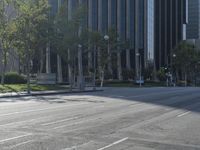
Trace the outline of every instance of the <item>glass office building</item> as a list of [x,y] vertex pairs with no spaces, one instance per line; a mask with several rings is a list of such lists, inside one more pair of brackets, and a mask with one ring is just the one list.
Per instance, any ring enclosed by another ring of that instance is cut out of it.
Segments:
[[[121,40],[129,40],[131,43],[131,47],[129,50],[122,52],[121,56],[122,58],[122,67],[130,66],[132,68],[138,69],[138,64],[139,60],[137,58],[136,53],[140,53],[142,57],[142,62],[143,66],[146,66],[148,62],[152,62],[154,59],[154,0],[82,0],[86,5],[88,10],[87,23],[88,28],[94,30],[101,32],[103,34],[107,34],[109,28],[116,28]],[[53,12],[57,12],[57,7],[58,5],[56,0],[50,0],[50,2],[53,6],[52,7]],[[68,0],[68,7],[73,7],[73,4],[81,1],[79,0]],[[122,53],[128,53],[127,55]],[[124,60],[128,59],[128,61]],[[125,63],[129,63],[128,65]]]
[[188,3],[188,18],[187,33],[187,39],[200,39],[200,0],[189,0]]
[[[200,19],[199,14],[200,0],[133,0],[68,0],[69,10],[73,10],[73,9],[80,1],[84,2],[87,7],[88,11],[87,20],[87,25],[89,29],[101,32],[103,35],[107,33],[109,28],[113,27],[117,29],[119,35],[121,40],[126,40],[130,41],[131,46],[129,50],[121,52],[121,62],[122,68],[126,67],[136,69],[137,72],[139,60],[136,54],[139,53],[141,54],[142,63],[143,67],[148,66],[149,63],[155,62],[157,69],[166,66],[170,65],[171,59],[171,53],[173,48],[182,40],[186,39],[186,25],[188,21],[187,9],[188,5],[190,9],[189,15],[193,17],[189,17],[189,25],[187,26],[188,30],[188,37],[193,37],[198,38],[199,36],[200,30],[198,22]],[[57,0],[50,0],[53,7],[53,11],[56,12]]]
[[[172,51],[175,46],[181,41],[186,39],[186,25],[188,21],[187,10],[187,5],[188,1],[186,0],[155,0],[155,49],[156,65],[158,70],[161,67],[170,67],[172,58]],[[188,0],[191,1],[193,0]]]

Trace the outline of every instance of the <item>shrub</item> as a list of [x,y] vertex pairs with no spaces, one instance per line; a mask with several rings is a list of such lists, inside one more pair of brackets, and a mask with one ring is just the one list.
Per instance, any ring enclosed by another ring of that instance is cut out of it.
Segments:
[[153,76],[153,68],[151,67],[147,67],[149,68],[145,68],[144,71],[144,79],[147,80],[151,80]]
[[14,72],[10,72],[5,74],[5,78],[4,83],[7,84],[25,84],[27,81],[25,77],[21,75],[17,74],[19,73]]
[[166,79],[166,73],[165,68],[160,68],[160,70],[158,70],[157,75],[158,79],[161,81],[165,81]]
[[132,70],[124,69],[122,72],[123,80],[125,80],[134,79],[135,75],[135,74],[134,70]]
[[103,75],[105,75],[105,79],[108,80],[109,79],[113,79],[113,75],[107,70],[105,70],[105,74]]

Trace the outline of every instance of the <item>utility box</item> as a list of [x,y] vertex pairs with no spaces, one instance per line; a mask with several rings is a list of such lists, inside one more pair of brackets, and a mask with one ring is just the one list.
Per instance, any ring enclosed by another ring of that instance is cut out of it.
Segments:
[[55,85],[56,83],[56,74],[52,73],[41,73],[37,75],[37,84],[42,85]]

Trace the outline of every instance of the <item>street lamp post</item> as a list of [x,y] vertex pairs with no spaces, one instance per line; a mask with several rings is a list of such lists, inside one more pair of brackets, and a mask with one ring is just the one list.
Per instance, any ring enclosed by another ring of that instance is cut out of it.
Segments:
[[140,53],[136,53],[136,56],[140,57],[139,58],[139,80],[140,88],[142,86],[142,82],[141,71],[142,70],[141,65],[142,67],[141,62],[141,54]]
[[174,63],[174,73],[175,77],[174,82],[174,88],[176,85],[175,81],[176,82],[175,78],[176,80],[176,68],[175,64],[176,54],[174,54],[172,55],[173,59],[172,67]]
[[78,65],[79,79],[79,87],[82,92],[84,90],[83,75],[82,60],[82,46],[80,43],[78,46]]
[[109,73],[113,74],[112,73],[112,69],[111,62],[111,58],[110,45],[110,37],[107,35],[105,35],[104,38],[104,40],[108,42],[107,48],[108,54],[108,69]]

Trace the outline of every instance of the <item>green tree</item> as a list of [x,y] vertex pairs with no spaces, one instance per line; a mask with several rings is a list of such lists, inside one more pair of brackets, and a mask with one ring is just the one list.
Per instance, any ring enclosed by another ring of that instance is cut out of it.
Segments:
[[101,83],[101,87],[103,87],[105,75],[106,69],[108,69],[108,71],[111,75],[112,77],[112,74],[109,69],[109,64],[113,63],[112,62],[112,55],[117,53],[118,52],[122,50],[120,49],[125,49],[126,44],[120,41],[117,33],[116,29],[112,28],[110,28],[107,35],[108,36],[107,38],[109,39],[105,40],[105,35],[102,35],[101,33],[93,31],[90,34],[90,44],[95,50],[95,55],[98,48],[98,58],[99,76]]
[[21,56],[21,58],[24,58],[26,70],[27,78],[27,91],[29,95],[31,91],[30,86],[30,67],[31,61],[33,58],[35,52],[39,45],[41,46],[43,39],[46,39],[46,36],[40,36],[41,34],[40,32],[42,27],[42,31],[44,31],[44,26],[48,21],[49,7],[48,0],[16,0],[15,3],[15,8],[17,12],[17,15],[15,23],[15,31],[14,35],[15,39],[15,43],[14,45],[18,52]]
[[13,41],[11,37],[11,35],[13,28],[14,15],[15,13],[13,9],[12,8],[12,1],[10,0],[1,0],[0,3],[0,46],[2,54],[2,60],[3,67],[1,77],[1,84],[4,84],[4,80],[6,69],[7,64],[8,62],[8,58],[9,52],[11,49],[11,44]]
[[183,77],[185,81],[185,83],[187,86],[188,76],[189,75],[195,71],[195,67],[197,63],[198,65],[199,59],[199,52],[195,47],[194,45],[190,44],[185,41],[184,41],[180,43],[179,43],[174,50],[174,55],[175,53],[176,57],[173,62],[172,67],[174,66],[175,69],[181,72],[182,79]]
[[79,46],[82,49],[87,46],[88,41],[87,40],[87,35],[88,37],[87,31],[84,27],[83,25],[84,19],[86,15],[86,11],[85,6],[81,4],[75,9],[74,10],[71,16],[68,12],[68,10],[67,1],[65,0],[63,5],[60,7],[58,12],[56,16],[55,15],[54,26],[54,37],[51,42],[54,46],[56,50],[56,51],[68,65],[68,76],[70,84],[70,88],[74,84],[73,77],[76,73],[75,74],[76,70],[75,61],[77,57],[80,63],[81,62],[82,56],[78,57]]

